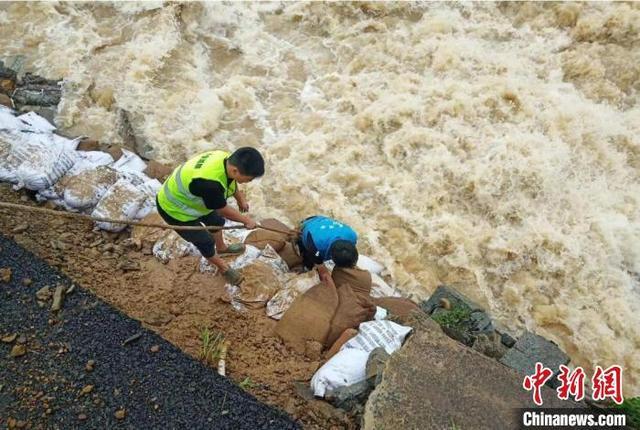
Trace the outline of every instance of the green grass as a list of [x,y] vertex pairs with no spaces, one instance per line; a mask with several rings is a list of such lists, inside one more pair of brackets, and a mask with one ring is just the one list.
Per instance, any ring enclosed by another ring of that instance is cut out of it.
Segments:
[[624,411],[627,417],[627,426],[634,429],[640,429],[640,397],[636,397],[632,398],[627,398],[621,405],[617,405],[613,406]]
[[251,379],[250,377],[246,377],[243,381],[239,383],[239,385],[242,389],[247,390],[255,387],[256,385]]
[[431,318],[441,326],[449,328],[457,328],[462,327],[467,320],[469,320],[471,314],[471,310],[467,306],[460,304],[462,305],[457,305],[447,312],[438,314]]
[[212,363],[220,357],[221,348],[225,339],[223,334],[219,332],[213,332],[207,327],[201,328],[200,336],[202,343],[202,347],[200,353],[200,359],[207,363]]

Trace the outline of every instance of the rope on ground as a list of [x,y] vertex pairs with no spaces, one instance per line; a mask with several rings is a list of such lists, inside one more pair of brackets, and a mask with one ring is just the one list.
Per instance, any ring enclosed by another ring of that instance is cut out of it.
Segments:
[[[70,212],[58,211],[51,209],[4,202],[0,202],[0,208],[5,208],[42,213],[53,216],[82,219],[97,222],[106,222],[116,224],[123,224],[128,225],[163,229],[182,230],[205,230],[209,231],[232,230],[248,229],[244,226],[176,226],[165,224],[147,223],[138,221],[122,220],[90,216],[85,214]],[[256,228],[287,234],[295,234],[296,230],[291,230],[287,231],[270,227],[266,227],[258,224]]]

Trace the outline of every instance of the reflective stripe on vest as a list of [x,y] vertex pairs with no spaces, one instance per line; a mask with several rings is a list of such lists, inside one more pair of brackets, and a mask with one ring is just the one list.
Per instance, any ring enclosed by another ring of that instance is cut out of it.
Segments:
[[179,208],[180,211],[185,214],[191,216],[198,218],[203,215],[195,209],[189,207],[178,200],[171,192],[166,182],[162,189],[166,199],[174,205]]
[[194,157],[174,170],[166,181],[158,194],[158,201],[162,209],[175,219],[182,221],[189,221],[207,215],[214,211],[207,208],[202,198],[194,195],[190,192],[188,186],[192,180],[200,178],[219,182],[223,188],[225,199],[236,192],[236,186],[235,180],[229,185],[224,164],[230,153],[222,151],[210,151]]

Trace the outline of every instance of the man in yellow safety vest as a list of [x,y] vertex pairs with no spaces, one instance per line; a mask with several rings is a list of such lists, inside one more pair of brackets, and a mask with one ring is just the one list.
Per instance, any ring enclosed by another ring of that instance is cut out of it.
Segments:
[[[156,201],[159,214],[168,224],[178,226],[224,226],[225,218],[242,223],[251,230],[256,227],[255,221],[245,214],[250,209],[244,193],[238,189],[238,184],[246,183],[264,175],[264,160],[259,151],[250,147],[241,147],[231,154],[225,151],[210,151],[197,155],[175,169],[160,189]],[[208,261],[217,267],[227,280],[235,285],[242,280],[240,273],[233,269],[220,257],[220,253],[243,253],[244,244],[225,245],[221,230],[214,233],[213,238],[209,232],[204,230],[175,230],[181,237],[194,244]],[[227,198],[233,196],[236,200],[240,211],[227,205]]]

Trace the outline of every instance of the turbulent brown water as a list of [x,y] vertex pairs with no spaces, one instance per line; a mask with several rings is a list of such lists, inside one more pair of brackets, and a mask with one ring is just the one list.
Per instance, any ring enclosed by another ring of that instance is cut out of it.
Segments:
[[493,316],[513,330],[528,328],[555,340],[583,367],[623,365],[626,396],[640,394],[640,253],[640,5],[620,3],[426,3],[212,3],[166,4],[0,3],[0,37],[5,63],[52,78],[64,77],[64,96],[56,119],[68,133],[85,134],[106,142],[121,143],[123,118],[127,116],[142,151],[158,159],[178,161],[200,150],[248,145],[260,147],[269,163],[266,177],[248,187],[255,215],[275,215],[291,221],[321,211],[351,223],[361,235],[363,251],[387,264],[398,287],[424,298],[439,283],[451,283],[488,307]]

